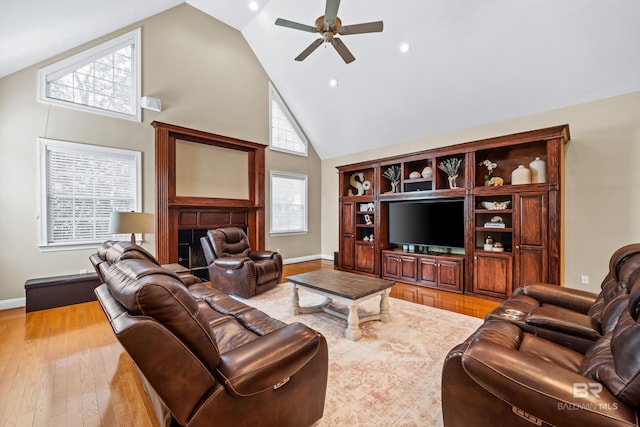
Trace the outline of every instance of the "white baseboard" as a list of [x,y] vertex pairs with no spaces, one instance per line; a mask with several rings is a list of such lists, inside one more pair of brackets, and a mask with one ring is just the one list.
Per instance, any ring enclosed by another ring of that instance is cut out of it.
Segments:
[[21,298],[17,298],[6,300],[0,300],[0,310],[4,310],[16,308],[25,307],[26,305],[26,299],[27,298],[23,297]]
[[315,254],[317,255],[313,255],[293,258],[283,259],[283,264],[290,264],[321,259],[325,259],[333,261],[333,256],[331,256],[323,254]]

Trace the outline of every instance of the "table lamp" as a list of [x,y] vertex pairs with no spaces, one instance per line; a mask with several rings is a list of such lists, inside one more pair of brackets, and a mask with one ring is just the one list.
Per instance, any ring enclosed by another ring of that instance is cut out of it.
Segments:
[[131,243],[135,244],[135,233],[154,233],[154,215],[149,213],[137,212],[112,212],[110,216],[109,228],[109,232],[118,234],[125,233],[131,233]]

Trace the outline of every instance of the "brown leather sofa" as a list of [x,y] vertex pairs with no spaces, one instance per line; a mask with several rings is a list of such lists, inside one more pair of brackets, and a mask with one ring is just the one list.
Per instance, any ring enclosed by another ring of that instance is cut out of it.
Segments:
[[614,298],[624,306],[622,312],[603,310],[602,323],[611,325],[611,329],[596,341],[583,353],[523,330],[516,324],[502,320],[488,320],[464,342],[453,349],[445,359],[442,376],[442,402],[444,425],[450,427],[471,425],[478,426],[530,427],[534,425],[541,426],[638,426],[640,404],[640,327],[638,316],[640,309],[640,274],[633,274],[630,282],[633,286],[630,294],[625,293]]
[[251,249],[247,236],[242,229],[230,227],[216,229],[208,231],[207,236],[201,238],[201,243],[208,266],[209,276],[212,286],[226,293],[248,298],[273,288],[282,281],[282,258],[279,253],[272,251],[255,251]]
[[541,283],[530,284],[514,290],[513,295],[493,310],[486,316],[485,320],[507,320],[517,325],[525,331],[561,344],[584,353],[595,341],[608,332],[610,326],[602,323],[602,317],[605,310],[621,312],[625,308],[617,297],[629,292],[628,282],[634,273],[640,269],[640,244],[630,244],[622,247],[613,253],[610,259],[608,273],[602,282],[600,294],[577,289]]
[[196,282],[186,286],[175,273],[160,266],[154,260],[130,258],[116,260],[105,271],[105,283],[96,288],[96,294],[119,341],[137,366],[143,386],[148,394],[161,425],[218,426],[308,426],[320,419],[323,414],[327,381],[328,355],[326,340],[322,335],[300,323],[286,324],[236,300],[224,293]]

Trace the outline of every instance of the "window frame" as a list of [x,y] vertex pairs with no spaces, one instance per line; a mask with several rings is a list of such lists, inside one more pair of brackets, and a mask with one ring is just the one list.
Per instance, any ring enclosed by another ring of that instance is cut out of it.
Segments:
[[[287,153],[304,157],[308,157],[308,150],[309,142],[305,134],[276,89],[273,84],[269,81],[269,148],[272,150]],[[274,146],[273,141],[273,126],[272,105],[274,101],[276,102],[285,115],[289,123],[302,142],[304,147],[304,152],[301,152],[280,147]]]
[[[141,27],[131,31],[53,63],[38,70],[38,102],[50,104],[87,112],[139,122],[142,122],[141,101],[141,65]],[[114,51],[133,43],[133,53],[132,57],[133,65],[133,115],[53,98],[47,97],[47,84],[51,81],[70,73]]]
[[[308,176],[306,175],[274,170],[270,170],[270,219],[269,230],[270,236],[283,236],[308,234],[309,212],[308,181]],[[273,181],[274,177],[288,179],[293,179],[304,182],[304,224],[302,229],[285,231],[279,230],[274,230],[274,197],[273,188],[274,190]]]
[[38,146],[39,152],[38,161],[39,179],[38,234],[38,245],[41,251],[51,251],[70,250],[94,248],[106,239],[116,239],[129,240],[129,235],[108,234],[104,237],[96,237],[95,239],[81,240],[70,242],[49,242],[48,238],[50,213],[48,207],[48,184],[50,179],[47,173],[47,152],[50,146],[58,150],[76,153],[80,153],[93,156],[103,154],[124,156],[129,157],[135,164],[135,197],[133,210],[137,212],[141,211],[142,201],[142,153],[138,151],[104,146],[100,146],[81,143],[43,138],[38,138]]

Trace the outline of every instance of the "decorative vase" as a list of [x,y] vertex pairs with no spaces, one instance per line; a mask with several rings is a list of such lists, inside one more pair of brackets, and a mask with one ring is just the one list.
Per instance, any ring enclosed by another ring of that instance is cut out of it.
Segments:
[[531,183],[546,183],[546,162],[539,157],[536,157],[529,165],[531,172]]
[[452,189],[457,188],[457,184],[456,180],[458,176],[459,175],[448,176],[449,186]]
[[432,167],[428,166],[423,169],[421,174],[423,178],[427,179],[431,179],[433,176],[433,171]]
[[511,180],[511,185],[530,184],[531,182],[531,172],[528,168],[523,165],[519,165],[512,173]]
[[395,182],[391,182],[392,189],[392,193],[397,193],[398,191],[398,186],[399,182],[397,181]]

